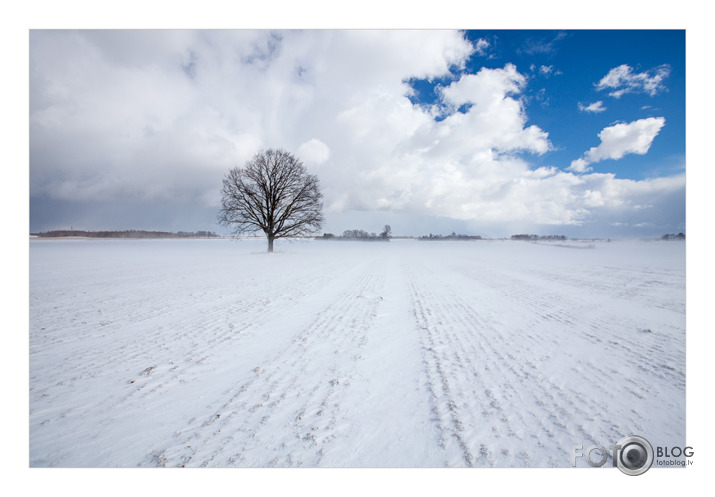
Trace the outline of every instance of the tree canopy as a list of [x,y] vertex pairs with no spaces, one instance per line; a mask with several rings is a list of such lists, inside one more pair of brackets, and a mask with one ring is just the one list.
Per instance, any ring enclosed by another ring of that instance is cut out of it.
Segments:
[[295,236],[303,236],[316,232],[322,227],[324,220],[322,212],[322,197],[317,176],[309,174],[306,168],[296,157],[282,149],[270,149],[259,152],[241,168],[232,168],[223,179],[221,208],[218,217],[219,223],[232,228],[236,234],[262,231],[266,234],[268,241],[268,251],[273,252],[273,243],[276,238]]

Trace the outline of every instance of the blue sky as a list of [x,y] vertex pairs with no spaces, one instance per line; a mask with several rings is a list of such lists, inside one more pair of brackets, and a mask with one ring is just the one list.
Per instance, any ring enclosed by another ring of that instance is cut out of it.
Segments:
[[[410,82],[418,93],[411,99],[416,103],[434,103],[440,101],[434,89],[466,73],[477,73],[481,68],[499,69],[509,62],[530,79],[522,94],[530,122],[547,131],[554,147],[548,154],[532,159],[535,165],[554,165],[566,169],[574,158],[599,143],[597,136],[601,130],[617,122],[631,122],[650,117],[665,117],[667,125],[662,128],[646,155],[629,154],[621,159],[593,164],[593,171],[615,173],[619,178],[642,179],[680,172],[684,166],[685,152],[685,30],[679,30],[496,30],[466,31],[466,36],[473,44],[485,47],[471,57],[464,68],[455,68],[453,76],[437,81],[415,79]],[[633,75],[655,76],[659,68],[668,74],[653,93],[641,88],[633,88],[630,92],[617,97],[610,96],[614,88],[598,88],[597,84],[614,68],[623,65],[630,67]]]
[[30,34],[30,231],[65,228],[196,230],[221,230],[215,223],[221,178],[228,169],[244,163],[261,148],[280,147],[294,153],[322,180],[328,233],[358,228],[377,232],[390,223],[395,234],[414,235],[457,232],[497,237],[523,232],[591,237],[638,237],[685,231],[685,31],[537,30],[460,31],[456,30],[178,30],[35,31]]

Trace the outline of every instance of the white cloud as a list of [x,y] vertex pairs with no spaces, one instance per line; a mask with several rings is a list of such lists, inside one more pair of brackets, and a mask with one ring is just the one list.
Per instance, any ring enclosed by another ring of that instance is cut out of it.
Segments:
[[580,111],[584,112],[595,113],[599,113],[605,111],[606,107],[604,106],[602,101],[597,101],[588,105],[585,105],[578,101],[578,107]]
[[[102,32],[34,31],[31,35],[30,80],[31,196],[90,201],[115,200],[214,204],[223,173],[249,159],[259,148],[280,147],[293,152],[319,175],[328,214],[375,210],[491,223],[495,226],[543,224],[577,226],[591,221],[598,211],[614,212],[632,205],[655,205],[638,211],[661,212],[664,207],[649,196],[685,188],[681,177],[661,182],[627,182],[605,175],[586,174],[589,163],[627,153],[645,153],[664,122],[655,119],[607,128],[600,133],[602,144],[586,153],[572,174],[552,167],[533,168],[528,160],[529,154],[543,154],[552,148],[547,131],[529,123],[523,96],[528,81],[512,64],[464,75],[437,91],[442,105],[429,109],[410,103],[407,79],[444,77],[452,66],[463,67],[469,55],[489,49],[488,42],[472,44],[456,31],[283,31],[197,31]],[[445,108],[448,114],[442,121],[434,118]]]
[[624,64],[610,70],[596,85],[597,91],[608,90],[613,90],[608,94],[615,98],[619,98],[623,95],[629,93],[645,93],[652,96],[665,90],[663,82],[670,74],[670,67],[667,65],[662,65],[645,72],[635,73],[631,66]]
[[602,143],[597,147],[589,150],[586,154],[586,158],[592,163],[606,159],[621,159],[624,155],[633,153],[642,155],[647,153],[653,141],[665,123],[665,118],[661,117],[641,119],[630,123],[619,123],[603,129],[598,135]]
[[296,153],[299,158],[309,164],[321,164],[327,161],[330,156],[330,151],[327,145],[318,139],[313,138],[299,146]]
[[[274,146],[294,151],[317,136],[327,149],[350,141],[342,134],[350,130],[336,126],[337,116],[347,111],[350,101],[358,115],[360,104],[376,104],[374,94],[383,94],[388,109],[404,108],[405,77],[432,77],[445,73],[451,65],[461,66],[474,48],[456,31],[291,31],[277,34],[266,31],[149,31],[34,31],[31,38],[31,83],[32,193],[75,200],[78,193],[71,188],[57,188],[62,182],[77,186],[82,197],[89,200],[125,197],[128,191],[140,199],[157,195],[155,176],[172,173],[172,181],[179,190],[214,189],[224,170],[243,163],[259,148]],[[396,110],[386,125],[389,131],[406,123]],[[313,146],[311,160],[325,161],[328,157]],[[357,134],[368,132],[375,120],[366,118]]]
[[552,65],[548,66],[542,65],[541,67],[540,65],[539,72],[542,74],[546,76],[550,75],[553,71],[553,69],[554,69]]
[[491,45],[488,41],[483,38],[479,38],[474,44],[474,51],[483,57],[487,55],[488,50]]
[[592,169],[587,165],[609,159],[620,159],[628,154],[636,154],[643,155],[647,153],[653,141],[665,123],[665,119],[661,117],[638,120],[630,123],[620,123],[604,128],[598,135],[601,140],[599,145],[588,150],[583,157],[573,161],[568,169],[580,173],[585,172]]
[[441,149],[448,146],[453,150],[469,149],[473,155],[476,151],[493,149],[502,152],[526,151],[541,154],[549,150],[551,146],[548,140],[548,134],[536,126],[526,126],[527,118],[522,102],[517,98],[526,83],[525,77],[519,73],[514,65],[508,64],[502,69],[482,69],[476,74],[465,75],[440,91],[444,101],[450,108],[455,109],[465,104],[472,105],[465,114],[454,113],[436,126],[438,136],[443,136]]
[[592,170],[593,169],[589,166],[589,162],[582,158],[580,158],[573,161],[567,169],[579,173],[584,173]]
[[519,50],[531,55],[536,54],[552,54],[556,52],[558,43],[569,35],[563,32],[559,32],[556,36],[549,40],[544,38],[531,38],[526,41],[523,48]]

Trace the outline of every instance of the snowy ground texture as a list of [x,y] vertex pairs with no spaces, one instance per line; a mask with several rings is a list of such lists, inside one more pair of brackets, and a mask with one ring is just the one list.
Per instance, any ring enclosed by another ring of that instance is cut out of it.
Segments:
[[570,467],[573,444],[610,446],[628,434],[644,436],[655,446],[683,446],[685,441],[685,244],[681,242],[616,242],[540,244],[508,241],[448,242],[393,241],[389,243],[279,241],[273,254],[265,254],[265,241],[199,240],[31,240],[30,245],[30,465],[61,467],[287,467]]

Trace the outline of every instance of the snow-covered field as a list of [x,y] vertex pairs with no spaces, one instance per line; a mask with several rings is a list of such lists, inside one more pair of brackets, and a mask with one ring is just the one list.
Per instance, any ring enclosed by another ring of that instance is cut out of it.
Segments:
[[65,467],[207,466],[412,467],[571,467],[573,444],[610,446],[626,435],[640,435],[660,446],[685,446],[685,244],[680,242],[615,242],[540,244],[506,241],[452,242],[393,241],[389,243],[278,241],[274,254],[265,254],[265,241],[195,240],[34,240],[30,241],[30,465]]

